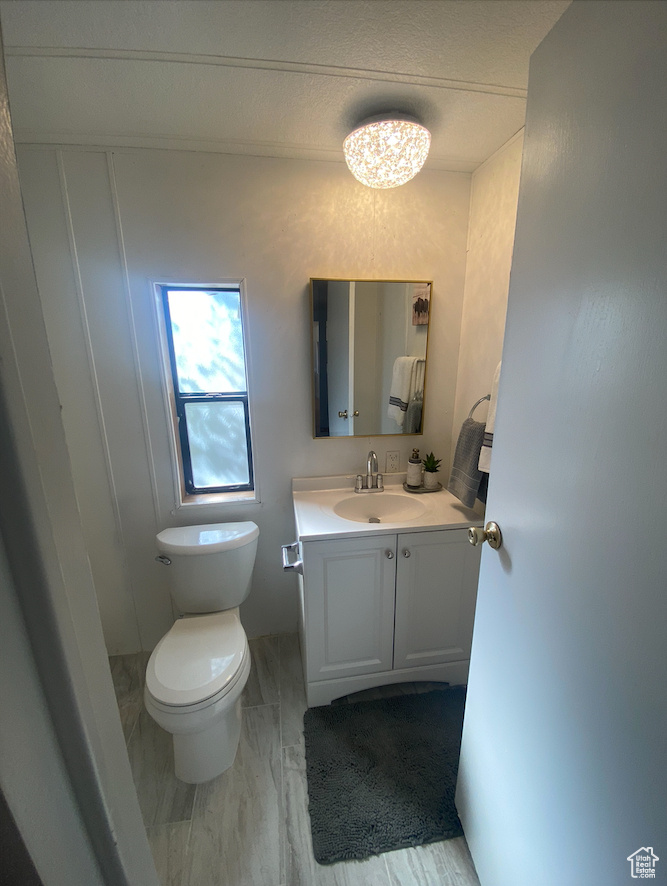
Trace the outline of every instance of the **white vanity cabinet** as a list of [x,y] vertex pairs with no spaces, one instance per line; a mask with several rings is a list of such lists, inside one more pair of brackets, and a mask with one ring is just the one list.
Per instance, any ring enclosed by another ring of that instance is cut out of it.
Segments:
[[394,625],[396,536],[374,536],[346,540],[306,542],[301,545],[305,591],[304,598],[308,681],[335,679],[391,670],[393,666],[393,639]]
[[394,669],[420,667],[450,662],[468,661],[470,655],[481,549],[469,543],[466,529],[398,534],[394,648],[393,665]]
[[300,542],[303,573],[300,579],[302,649],[309,707],[328,703],[335,698],[363,689],[390,683],[426,680],[466,683],[471,643],[479,565],[480,549],[469,545],[466,528],[432,530]]

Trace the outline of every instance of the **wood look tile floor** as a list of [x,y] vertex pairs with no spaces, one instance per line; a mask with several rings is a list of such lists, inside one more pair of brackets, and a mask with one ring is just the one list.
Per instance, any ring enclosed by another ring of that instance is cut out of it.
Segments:
[[[199,786],[186,785],[174,777],[172,739],[145,712],[142,699],[147,653],[111,657],[110,662],[127,747],[144,821],[162,886],[408,886],[480,886],[464,837],[388,853],[368,859],[321,866],[314,860],[310,832],[302,719],[306,706],[297,635],[281,635],[251,640],[252,668],[242,699],[243,721],[240,742],[234,765],[217,779]],[[355,699],[431,689],[429,684],[406,684],[356,694]]]

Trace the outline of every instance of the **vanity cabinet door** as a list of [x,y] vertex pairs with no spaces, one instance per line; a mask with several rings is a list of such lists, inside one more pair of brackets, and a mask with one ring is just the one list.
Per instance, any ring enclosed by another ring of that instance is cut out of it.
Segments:
[[474,547],[468,542],[466,529],[407,533],[398,535],[395,630],[394,668],[416,667],[453,661],[467,660],[470,656],[480,557],[480,547]]
[[396,548],[396,535],[301,543],[305,591],[304,596],[307,676],[309,681],[327,680],[388,670],[392,669]]

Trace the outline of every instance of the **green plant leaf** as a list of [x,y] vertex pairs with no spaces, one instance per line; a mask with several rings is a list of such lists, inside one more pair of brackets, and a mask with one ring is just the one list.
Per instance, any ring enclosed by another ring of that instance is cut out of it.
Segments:
[[422,463],[425,471],[432,473],[438,472],[442,459],[436,459],[433,452],[429,452],[422,460]]

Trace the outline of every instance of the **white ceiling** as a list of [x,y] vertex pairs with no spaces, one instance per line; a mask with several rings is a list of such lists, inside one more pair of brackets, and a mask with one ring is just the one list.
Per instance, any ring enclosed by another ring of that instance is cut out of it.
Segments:
[[2,0],[0,7],[12,115],[17,142],[149,146],[342,161],[343,136],[363,117],[390,109],[415,114],[432,131],[431,168],[472,171],[523,126],[529,56],[569,4],[571,0]]

